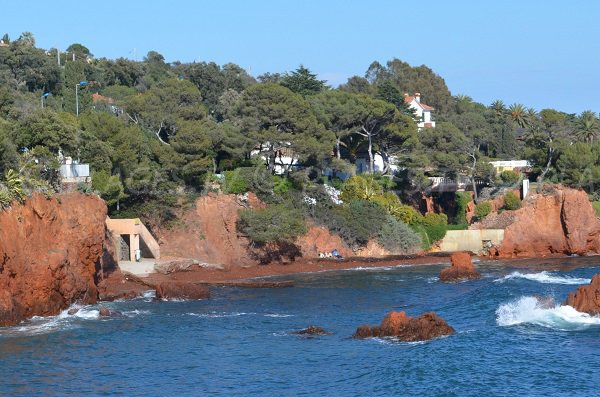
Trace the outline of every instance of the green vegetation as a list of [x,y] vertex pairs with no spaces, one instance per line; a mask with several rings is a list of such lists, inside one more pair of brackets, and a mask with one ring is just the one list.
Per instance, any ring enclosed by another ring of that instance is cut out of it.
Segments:
[[253,243],[262,244],[270,242],[280,243],[293,241],[298,236],[305,234],[307,230],[305,221],[300,211],[283,205],[272,205],[262,209],[240,211],[240,215],[238,229],[247,235]]
[[593,201],[592,204],[593,207],[596,212],[597,216],[599,216],[600,218],[600,201]]
[[[238,194],[253,192],[269,205],[265,211],[245,212],[240,226],[257,244],[269,241],[291,241],[310,220],[339,233],[355,249],[374,238],[393,251],[410,252],[418,241],[425,247],[442,238],[449,226],[445,215],[423,215],[413,208],[416,193],[424,191],[430,182],[426,177],[470,177],[494,185],[514,185],[521,176],[509,170],[497,176],[489,163],[490,159],[527,159],[533,164],[530,178],[582,187],[593,197],[600,196],[600,124],[594,111],[574,115],[552,109],[534,110],[518,103],[507,106],[499,99],[487,106],[463,95],[453,96],[442,78],[426,66],[414,67],[398,59],[369,64],[364,77],[354,76],[338,88],[331,88],[305,65],[293,71],[267,73],[254,78],[238,65],[209,62],[169,63],[157,51],[149,51],[143,60],[94,58],[87,46],[77,42],[60,52],[35,47],[34,35],[26,32],[0,49],[0,205],[5,207],[35,191],[47,195],[60,190],[59,159],[68,157],[91,165],[93,190],[108,203],[110,217],[140,217],[152,224],[171,221],[188,199],[212,190]],[[435,107],[436,128],[417,129],[416,114],[405,104],[404,93],[420,92],[423,102]],[[466,225],[466,208],[472,193],[458,191],[452,228]],[[519,199],[506,194],[506,208],[519,208]],[[375,156],[381,157],[383,168],[376,172]],[[340,180],[362,168],[363,174]],[[484,214],[485,203],[480,203],[479,214]],[[90,186],[81,186],[80,191],[90,191]]]
[[516,210],[520,208],[521,206],[521,202],[518,196],[513,192],[510,191],[505,194],[504,199],[505,203],[504,204],[504,209],[509,210]]
[[478,219],[476,220],[480,220],[484,218],[492,211],[492,207],[490,202],[489,201],[485,201],[477,204],[474,216]]

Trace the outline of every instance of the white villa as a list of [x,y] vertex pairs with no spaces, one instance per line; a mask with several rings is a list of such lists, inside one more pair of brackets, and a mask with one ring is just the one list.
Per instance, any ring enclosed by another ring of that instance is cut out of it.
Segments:
[[413,109],[418,120],[417,125],[419,129],[428,128],[435,128],[435,121],[432,121],[431,116],[431,111],[435,110],[434,108],[426,104],[421,102],[420,93],[416,92],[413,97],[405,93],[404,98],[405,103],[409,105]]

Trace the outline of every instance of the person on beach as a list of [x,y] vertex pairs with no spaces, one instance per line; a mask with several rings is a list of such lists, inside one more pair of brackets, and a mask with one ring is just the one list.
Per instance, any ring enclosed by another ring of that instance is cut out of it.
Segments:
[[339,253],[337,249],[334,249],[332,252],[332,256],[337,259],[343,259],[343,258]]

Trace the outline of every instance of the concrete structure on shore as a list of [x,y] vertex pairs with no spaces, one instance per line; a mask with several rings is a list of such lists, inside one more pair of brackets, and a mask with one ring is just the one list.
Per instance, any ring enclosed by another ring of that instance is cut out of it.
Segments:
[[440,249],[444,252],[469,251],[477,254],[482,253],[486,253],[488,249],[494,246],[499,246],[504,238],[504,229],[479,229],[475,230],[451,230],[447,231],[446,235],[442,241]]
[[122,270],[138,275],[146,275],[154,272],[154,265],[160,257],[160,246],[148,230],[138,218],[132,219],[114,219],[106,218],[106,226],[111,235],[116,255],[117,262]]

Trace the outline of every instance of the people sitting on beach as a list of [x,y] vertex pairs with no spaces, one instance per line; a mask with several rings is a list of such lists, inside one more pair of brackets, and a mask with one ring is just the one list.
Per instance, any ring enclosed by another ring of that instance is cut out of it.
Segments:
[[325,258],[326,257],[325,253],[321,252],[320,251],[318,255],[320,259],[321,258]]
[[332,256],[337,259],[343,259],[343,258],[339,253],[337,249],[334,249],[331,253]]

